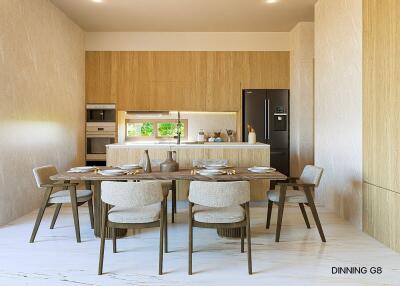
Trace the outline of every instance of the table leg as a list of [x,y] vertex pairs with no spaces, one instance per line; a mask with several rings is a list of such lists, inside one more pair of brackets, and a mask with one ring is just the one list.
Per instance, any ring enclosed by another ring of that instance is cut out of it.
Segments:
[[[94,214],[94,233],[96,237],[101,237],[101,217],[102,213],[101,192],[101,181],[93,181],[93,192]],[[116,237],[122,237],[126,235],[127,231],[126,229],[117,229],[115,230],[116,234]],[[113,229],[106,227],[105,234],[105,238],[108,239],[112,239],[112,230]]]

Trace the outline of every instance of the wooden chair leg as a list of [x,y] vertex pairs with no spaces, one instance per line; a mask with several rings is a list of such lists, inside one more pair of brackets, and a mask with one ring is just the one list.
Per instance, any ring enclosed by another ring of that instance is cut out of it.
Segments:
[[314,202],[311,192],[311,190],[307,187],[305,187],[304,190],[305,193],[308,201],[308,204],[310,208],[319,232],[322,242],[326,242],[326,241],[322,227]]
[[90,217],[91,229],[94,229],[94,220],[93,207],[93,203],[91,198],[88,202],[89,215]]
[[165,198],[163,202],[161,202],[160,222],[160,235],[159,254],[159,275],[162,275],[163,271],[163,243],[164,229],[165,221],[164,223],[165,217]]
[[189,219],[188,223],[189,235],[189,239],[188,258],[188,274],[191,275],[192,275],[192,261],[193,243],[193,227],[192,223],[193,221],[192,212],[192,207],[193,205],[190,201],[189,203]]
[[269,200],[268,201],[267,212],[267,216],[266,229],[269,229],[270,226],[271,216],[273,205],[273,201]]
[[54,226],[58,217],[62,204],[60,203],[61,204],[56,204],[56,206],[53,217],[50,227],[50,229],[54,229]]
[[164,207],[164,249],[165,253],[168,253],[168,230],[167,207],[167,201],[165,198]]
[[114,228],[112,228],[112,233],[113,249],[113,253],[117,253],[117,249],[116,238],[116,229]]
[[103,271],[104,250],[105,244],[105,231],[106,231],[107,215],[106,206],[103,202],[102,205],[102,219],[101,221],[102,225],[101,234],[100,253],[99,258],[98,275],[101,275]]
[[33,243],[35,238],[40,224],[44,213],[50,196],[52,191],[52,190],[51,186],[50,188],[47,188],[43,197],[42,203],[37,216],[33,230],[31,235],[30,242],[31,243]]
[[244,240],[245,228],[243,227],[242,226],[240,231],[241,233],[241,253],[244,253]]
[[76,192],[76,188],[77,187],[73,186],[70,189],[70,194],[72,209],[73,216],[75,228],[76,238],[77,242],[80,243],[81,241],[80,233],[79,220],[78,210]]
[[310,226],[306,211],[304,207],[304,204],[303,203],[299,203],[299,206],[301,210],[305,223],[308,229],[310,229]]
[[246,229],[247,241],[248,259],[248,272],[251,276],[252,272],[252,265],[251,246],[251,236],[250,219],[249,202],[247,202],[245,207],[246,213]]
[[282,221],[283,217],[284,206],[286,195],[286,188],[288,188],[284,185],[282,185],[281,184],[280,189],[279,206],[278,211],[277,226],[276,231],[276,235],[275,242],[279,242],[280,237],[280,233],[282,225]]

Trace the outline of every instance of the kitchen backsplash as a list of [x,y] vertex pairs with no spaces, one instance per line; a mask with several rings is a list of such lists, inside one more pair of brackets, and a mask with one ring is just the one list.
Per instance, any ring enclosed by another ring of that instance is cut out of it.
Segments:
[[[227,140],[226,130],[228,129],[233,130],[236,139],[236,112],[180,112],[181,119],[188,119],[188,141],[196,141],[198,132],[202,128],[207,136],[212,135],[216,132],[221,132],[221,136],[226,142]],[[148,115],[132,114],[126,114],[126,119],[144,119],[142,118],[151,119],[177,119],[177,112],[170,112],[170,114],[162,115],[161,117],[156,115],[152,117]],[[120,136],[120,143],[122,138]]]

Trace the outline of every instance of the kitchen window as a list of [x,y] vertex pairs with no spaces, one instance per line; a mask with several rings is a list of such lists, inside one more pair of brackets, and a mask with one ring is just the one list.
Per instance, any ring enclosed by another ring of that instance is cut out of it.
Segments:
[[[126,119],[126,140],[131,141],[138,141],[155,140],[153,141],[164,140],[169,141],[174,138],[177,134],[177,130],[178,128],[176,119]],[[187,140],[188,120],[186,119],[181,119],[181,140]]]

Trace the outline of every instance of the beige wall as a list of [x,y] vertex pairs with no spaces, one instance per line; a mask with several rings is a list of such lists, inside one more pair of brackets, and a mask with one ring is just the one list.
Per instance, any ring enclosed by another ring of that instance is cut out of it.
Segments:
[[47,0],[17,0],[7,1],[1,0],[0,5],[0,151],[0,226],[38,207],[42,194],[35,187],[32,172],[33,167],[52,163],[61,169],[83,162],[84,142],[84,34],[80,28],[73,23]]
[[290,33],[290,107],[291,111],[290,128],[290,171],[292,176],[299,176],[305,165],[314,163],[314,69],[314,22],[299,22]]
[[287,51],[290,49],[289,42],[289,33],[283,32],[86,32],[86,50],[91,51]]
[[361,229],[362,205],[362,0],[356,0],[349,1],[343,0],[319,0],[315,7],[315,164],[324,168],[325,172],[316,196],[318,200]]

